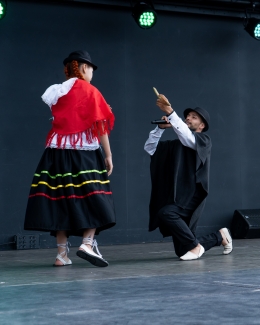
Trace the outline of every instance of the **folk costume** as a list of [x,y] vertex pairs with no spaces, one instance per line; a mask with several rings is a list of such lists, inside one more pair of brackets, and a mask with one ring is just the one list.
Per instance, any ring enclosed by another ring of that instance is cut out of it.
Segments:
[[206,251],[215,246],[220,246],[223,239],[220,232],[217,231],[209,235],[197,238],[195,234],[198,221],[203,211],[209,190],[209,173],[211,146],[212,146],[210,137],[205,132],[209,127],[209,117],[208,112],[199,107],[194,109],[185,109],[184,114],[185,119],[189,112],[194,111],[198,113],[203,119],[205,127],[202,133],[192,132],[174,111],[168,118],[172,126],[178,137],[178,140],[159,141],[164,131],[158,127],[151,132],[144,148],[151,156],[150,172],[151,174],[152,187],[149,210],[150,212],[149,231],[152,231],[159,227],[160,231],[164,237],[172,236],[176,254],[181,257],[194,248],[200,243]]
[[[53,236],[58,231],[66,231],[67,235],[82,236],[85,229],[96,229],[96,234],[115,225],[115,214],[111,188],[97,135],[109,134],[114,124],[114,116],[111,109],[98,89],[86,81],[74,77],[60,84],[56,84],[49,87],[42,96],[43,101],[49,105],[53,116],[52,127],[47,136],[45,150],[34,175],[29,196],[24,225],[25,230],[49,231]],[[84,61],[84,57],[79,59],[79,54],[83,51],[77,51],[74,59],[89,63],[96,69],[95,65],[90,61],[90,57]],[[73,52],[69,59],[73,60]]]

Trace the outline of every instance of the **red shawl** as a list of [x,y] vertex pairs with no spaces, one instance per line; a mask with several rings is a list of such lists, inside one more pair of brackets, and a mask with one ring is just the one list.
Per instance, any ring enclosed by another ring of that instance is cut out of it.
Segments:
[[46,141],[46,146],[50,145],[54,136],[57,135],[57,147],[61,148],[62,139],[65,137],[64,145],[68,137],[72,146],[75,147],[78,142],[82,146],[82,133],[85,133],[87,141],[90,143],[99,135],[109,134],[114,125],[114,116],[109,106],[100,92],[88,82],[78,79],[67,94],[59,98],[57,103],[51,107],[52,113],[54,117],[52,124],[52,128],[48,134]]

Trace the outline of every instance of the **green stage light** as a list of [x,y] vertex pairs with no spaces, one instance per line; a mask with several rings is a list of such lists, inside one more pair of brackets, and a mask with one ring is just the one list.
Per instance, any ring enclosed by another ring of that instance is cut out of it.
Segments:
[[139,27],[146,29],[150,28],[154,26],[157,20],[157,15],[152,5],[153,4],[149,4],[146,2],[139,2],[134,6],[133,10],[132,15],[134,18]]
[[4,1],[0,1],[0,19],[4,18],[4,17],[6,13],[6,2]]
[[255,38],[259,40],[260,38],[260,23],[259,23],[255,26],[254,33]]
[[260,40],[260,20],[253,18],[248,18],[245,24],[245,29],[254,39],[259,40]]
[[155,16],[153,12],[144,12],[140,17],[139,22],[141,26],[151,27],[154,23],[155,19]]

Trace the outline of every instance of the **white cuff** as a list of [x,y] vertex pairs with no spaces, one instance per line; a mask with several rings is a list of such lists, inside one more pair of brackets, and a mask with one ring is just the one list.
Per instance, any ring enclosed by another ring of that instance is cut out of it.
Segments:
[[49,87],[41,97],[44,102],[51,108],[51,106],[56,104],[59,98],[65,95],[70,91],[73,86],[75,82],[78,78],[70,78],[70,79],[66,81],[61,84],[55,84]]

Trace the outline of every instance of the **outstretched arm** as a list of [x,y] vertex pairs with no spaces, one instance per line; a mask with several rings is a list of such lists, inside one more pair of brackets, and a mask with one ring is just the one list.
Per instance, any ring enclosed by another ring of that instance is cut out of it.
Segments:
[[177,135],[179,139],[183,145],[191,148],[195,150],[196,150],[196,140],[194,135],[192,131],[188,128],[187,124],[183,122],[181,118],[179,118],[177,114],[174,111],[168,118],[168,120]]
[[160,94],[160,98],[157,101],[157,106],[164,112],[168,115],[166,118],[174,130],[182,144],[195,150],[196,150],[196,140],[194,135],[192,131],[188,128],[187,124],[183,122],[172,108],[171,106],[167,105],[165,105],[165,96]]

